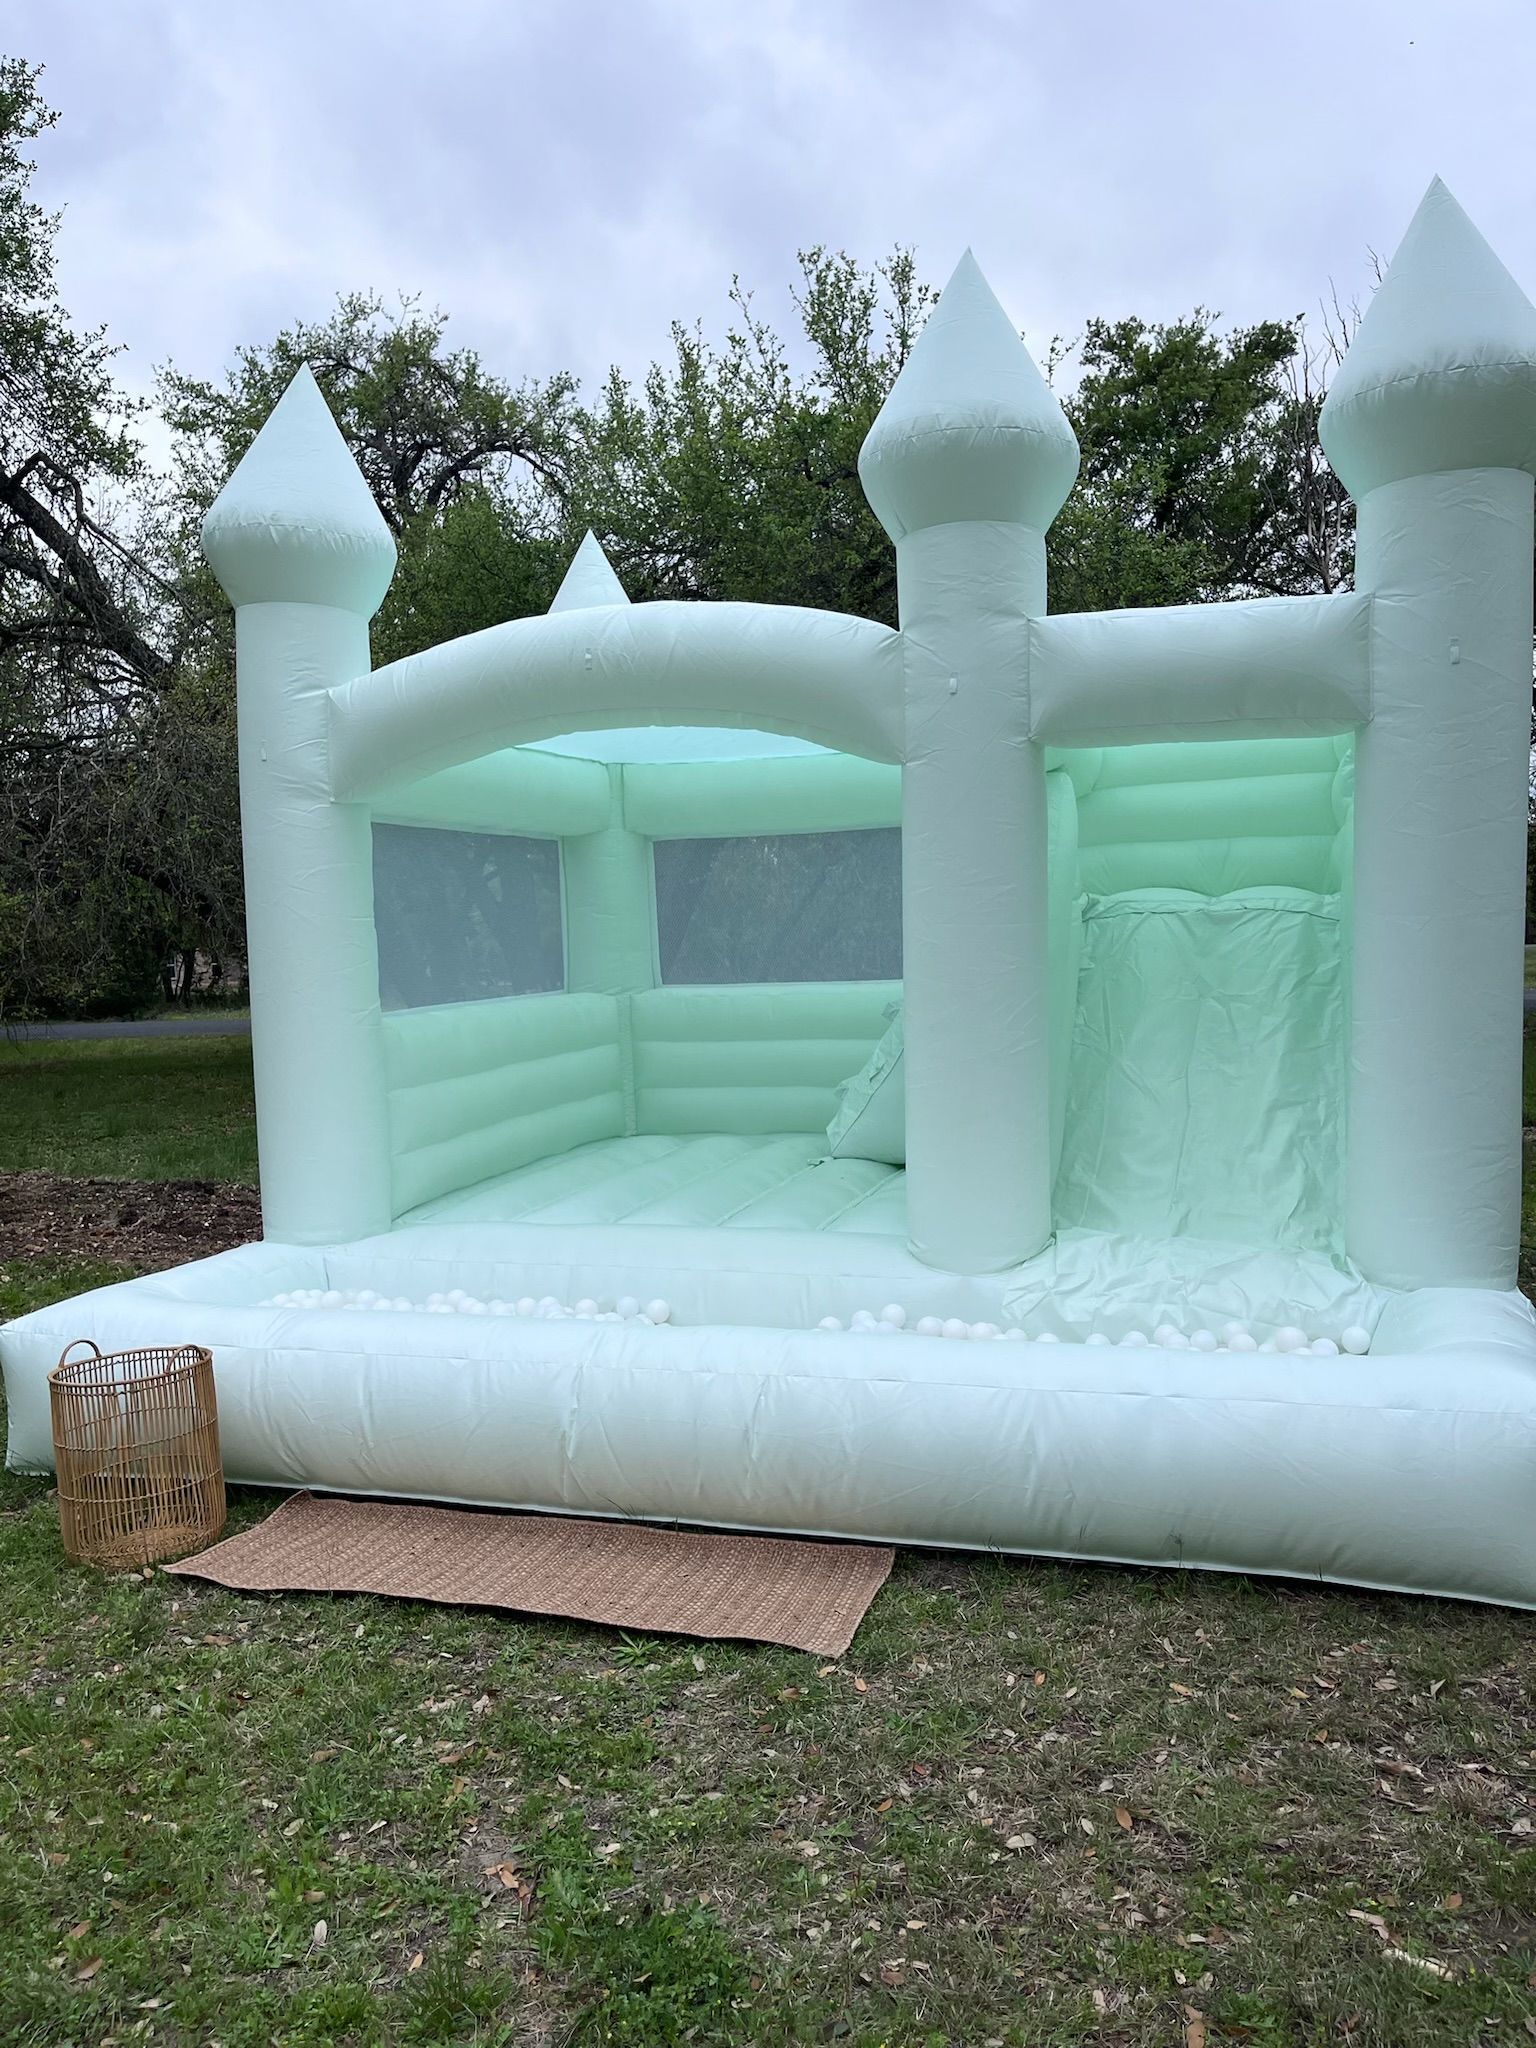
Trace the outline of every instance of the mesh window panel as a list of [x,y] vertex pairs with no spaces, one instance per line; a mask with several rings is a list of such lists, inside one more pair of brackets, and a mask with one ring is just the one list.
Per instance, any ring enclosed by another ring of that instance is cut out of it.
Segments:
[[657,841],[654,847],[659,956],[662,983],[702,984],[897,979],[901,976],[901,848],[899,828],[787,835]]
[[559,990],[565,981],[559,844],[556,840],[383,824],[373,825],[373,874],[381,1001],[385,1011]]

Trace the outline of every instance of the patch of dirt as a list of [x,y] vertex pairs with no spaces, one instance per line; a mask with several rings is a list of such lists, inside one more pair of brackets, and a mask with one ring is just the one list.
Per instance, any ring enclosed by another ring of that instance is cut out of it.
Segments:
[[217,1253],[260,1237],[260,1200],[256,1189],[206,1181],[153,1181],[65,1178],[41,1172],[0,1174],[0,1259],[36,1257],[109,1260],[150,1271]]

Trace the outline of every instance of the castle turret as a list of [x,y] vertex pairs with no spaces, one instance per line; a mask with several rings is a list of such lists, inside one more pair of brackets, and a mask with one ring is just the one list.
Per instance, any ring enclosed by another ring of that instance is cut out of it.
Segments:
[[596,536],[588,530],[570,563],[555,597],[549,607],[549,613],[629,604],[629,600]]
[[1028,621],[1046,610],[1045,534],[1076,478],[1079,450],[1063,412],[968,251],[952,276],[867,438],[858,465],[868,500],[896,544],[905,662],[907,754],[903,775],[903,851],[907,1203],[912,1252],[927,1263],[959,1271],[1000,1271],[1039,1252],[1051,1237],[1051,1139],[1044,756],[1029,738]]
[[1536,311],[1438,178],[1428,190],[1348,352],[1320,417],[1322,445],[1358,507],[1356,585],[1372,595],[1372,719],[1357,736],[1346,1244],[1367,1277],[1390,1285],[1514,1286],[1519,1236],[1523,906],[1532,674],[1532,470],[1536,468]]
[[307,367],[294,378],[209,512],[203,528],[203,550],[236,609],[239,747],[249,968],[264,1226],[267,1237],[294,1243],[344,1241],[386,1229],[391,1221],[390,1174],[372,885],[371,819],[367,807],[330,800],[326,691],[369,668],[368,621],[387,591],[395,561],[395,545]]

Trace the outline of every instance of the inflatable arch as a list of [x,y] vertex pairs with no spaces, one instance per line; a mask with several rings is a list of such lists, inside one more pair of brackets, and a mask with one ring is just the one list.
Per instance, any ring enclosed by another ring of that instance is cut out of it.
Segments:
[[16,1467],[50,1463],[45,1375],[65,1341],[212,1343],[233,1478],[724,1525],[1291,1574],[1536,1604],[1536,1320],[1515,1287],[1519,1219],[1523,897],[1531,675],[1536,312],[1438,181],[1423,202],[1327,398],[1322,440],[1359,509],[1356,589],[1348,595],[1050,617],[1044,543],[1079,461],[1067,420],[969,255],[954,274],[862,449],[862,483],[898,554],[900,630],[811,610],[628,601],[590,535],[550,610],[370,671],[367,625],[392,577],[394,546],[307,370],[291,385],[207,517],[205,549],[236,610],[241,774],[265,1243],[25,1316],[1,1332]]

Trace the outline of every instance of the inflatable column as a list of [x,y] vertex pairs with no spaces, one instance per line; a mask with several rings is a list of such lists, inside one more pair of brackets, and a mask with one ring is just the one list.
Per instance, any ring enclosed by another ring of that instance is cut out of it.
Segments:
[[203,528],[203,550],[236,610],[239,752],[252,1028],[264,1225],[267,1237],[296,1244],[344,1241],[387,1229],[391,1220],[389,1151],[372,894],[371,819],[366,806],[332,802],[329,787],[327,689],[369,670],[368,622],[387,590],[395,562],[395,545],[307,367],[294,379],[209,512]]
[[[651,986],[655,978],[651,872],[648,842],[624,827],[622,766],[609,765],[609,822],[606,829],[567,839],[562,848],[567,944],[567,986],[571,989],[619,996]],[[570,565],[549,612],[628,606],[629,600],[595,536],[588,532]]]
[[1425,197],[1358,331],[1320,417],[1322,445],[1358,505],[1357,586],[1372,595],[1372,720],[1357,734],[1346,1243],[1369,1279],[1394,1286],[1513,1287],[1516,1278],[1520,1201],[1523,910],[1532,688],[1532,469],[1536,467],[1536,312],[1438,179]]
[[1000,1271],[1041,1251],[1051,1236],[1050,1015],[1047,918],[1047,802],[1043,751],[1029,740],[1028,621],[1046,610],[1045,534],[1076,478],[1078,448],[1065,416],[968,252],[952,277],[862,447],[859,471],[869,503],[896,544],[906,688],[906,748],[903,778],[904,986],[908,1220],[913,1254],[930,1265],[961,1272]]

